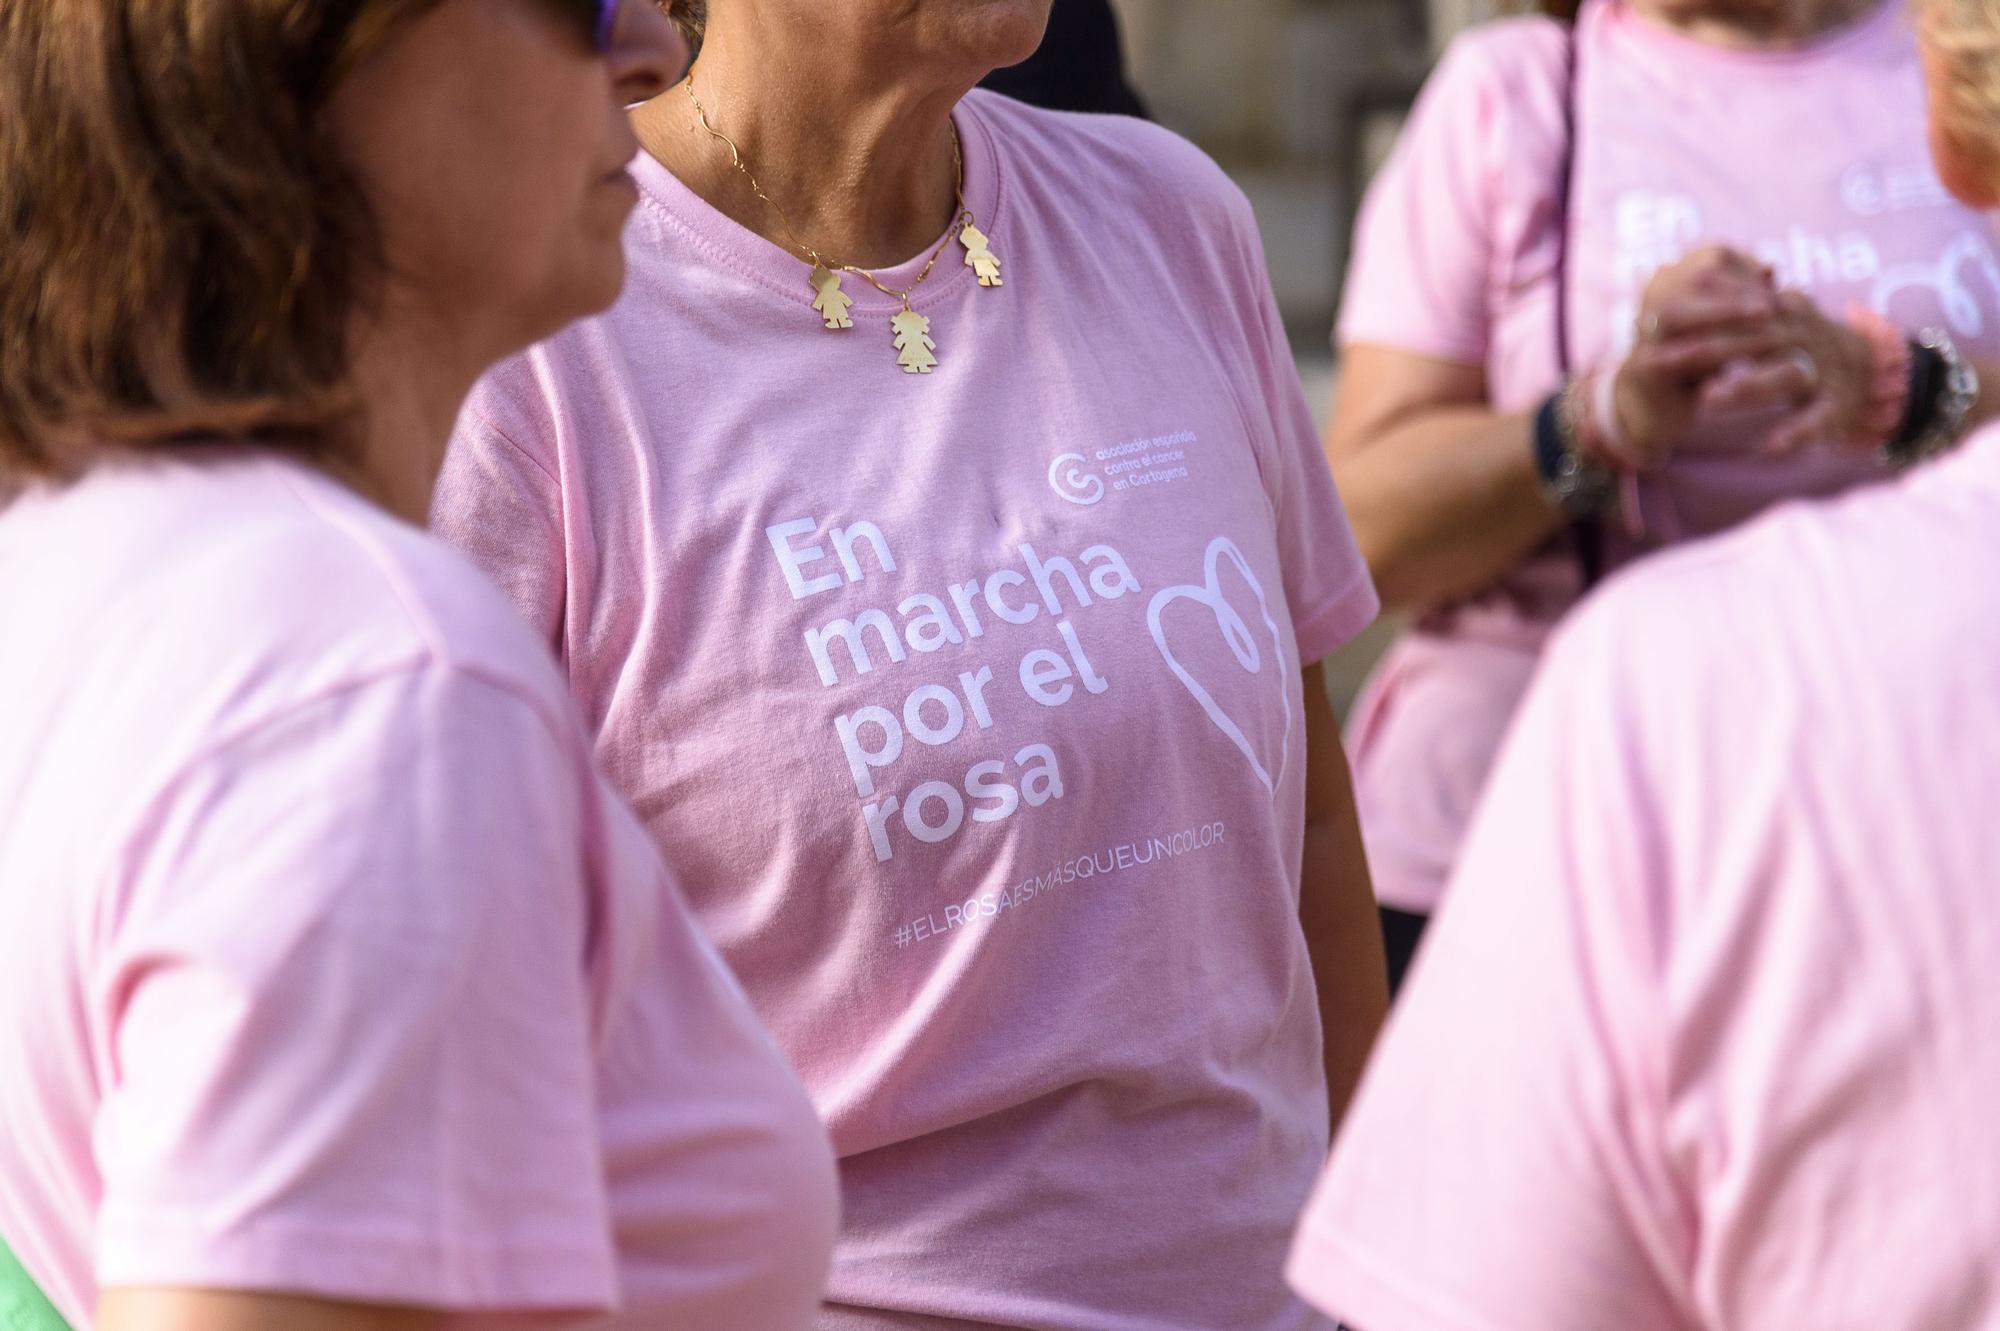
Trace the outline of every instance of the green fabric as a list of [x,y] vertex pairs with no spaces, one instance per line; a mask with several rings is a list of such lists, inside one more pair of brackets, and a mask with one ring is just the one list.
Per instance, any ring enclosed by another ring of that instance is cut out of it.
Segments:
[[7,1247],[4,1240],[0,1240],[0,1331],[71,1331],[67,1323],[43,1295],[39,1288]]

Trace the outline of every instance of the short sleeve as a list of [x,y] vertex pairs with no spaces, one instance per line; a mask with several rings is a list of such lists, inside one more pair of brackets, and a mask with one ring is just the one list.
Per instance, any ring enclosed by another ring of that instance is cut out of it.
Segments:
[[1559,637],[1498,764],[1445,903],[1375,1056],[1297,1237],[1289,1275],[1303,1296],[1359,1331],[1660,1331],[1687,1327],[1695,1225],[1688,1190],[1670,1166],[1665,1099],[1665,1008],[1652,934],[1664,868],[1645,743],[1620,727],[1635,705],[1622,689],[1636,650],[1600,623],[1587,634]]
[[541,640],[560,655],[567,598],[566,555],[560,489],[553,449],[537,449],[530,439],[530,423],[506,410],[506,396],[490,378],[480,384],[461,413],[435,491],[430,518],[431,530],[467,555],[504,593]]
[[1336,340],[1341,344],[1376,344],[1465,365],[1486,365],[1496,290],[1505,284],[1512,250],[1530,235],[1529,223],[1555,206],[1563,141],[1560,66],[1565,35],[1549,20],[1533,19],[1490,23],[1455,40],[1427,81],[1389,157],[1370,186],[1355,228]]
[[1233,285],[1255,303],[1243,318],[1252,344],[1248,360],[1255,381],[1249,387],[1245,411],[1265,417],[1251,425],[1260,442],[1259,467],[1275,519],[1277,546],[1302,664],[1320,661],[1365,629],[1380,613],[1380,602],[1338,493],[1302,386],[1270,282],[1264,249],[1247,201],[1239,198],[1240,279]]
[[471,1311],[600,1310],[615,1303],[616,1271],[598,1130],[593,1051],[581,737],[566,745],[522,695],[449,666],[423,666],[337,692],[269,720],[186,767],[125,853],[102,949],[94,1027],[103,1093],[92,1136],[103,1188],[96,1239],[98,1284],[256,1290]]

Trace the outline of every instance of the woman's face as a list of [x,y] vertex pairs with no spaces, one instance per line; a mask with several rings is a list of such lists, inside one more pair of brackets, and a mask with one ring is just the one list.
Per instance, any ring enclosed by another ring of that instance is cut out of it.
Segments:
[[389,267],[390,299],[417,303],[471,357],[494,360],[612,302],[623,281],[622,229],[638,195],[624,167],[637,149],[623,108],[659,92],[679,70],[680,41],[650,0],[624,0],[608,50],[597,51],[591,35],[592,0],[440,0],[363,59],[335,91],[329,113],[333,134],[374,209]]

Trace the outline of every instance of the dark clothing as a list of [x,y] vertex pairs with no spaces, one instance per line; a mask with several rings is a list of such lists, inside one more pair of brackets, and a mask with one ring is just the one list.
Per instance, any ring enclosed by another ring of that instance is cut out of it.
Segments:
[[1429,920],[1429,916],[1405,912],[1387,907],[1379,907],[1392,996],[1400,991]]
[[1145,117],[1146,110],[1126,79],[1122,44],[1117,20],[1108,0],[1055,0],[1045,38],[1037,52],[1024,63],[991,73],[982,86],[1036,106],[1057,110],[1113,113]]

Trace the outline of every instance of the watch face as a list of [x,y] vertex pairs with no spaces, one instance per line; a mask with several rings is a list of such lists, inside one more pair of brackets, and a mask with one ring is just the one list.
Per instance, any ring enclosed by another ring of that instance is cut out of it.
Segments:
[[1573,519],[1594,517],[1600,514],[1610,505],[1616,490],[1616,478],[1610,469],[1597,461],[1568,452],[1564,457],[1550,488],[1552,497],[1565,515]]

